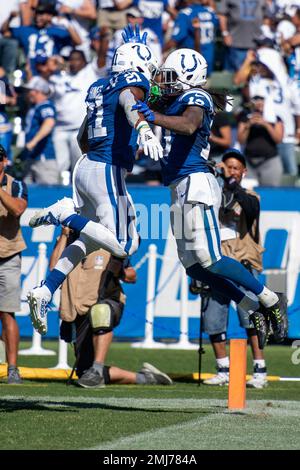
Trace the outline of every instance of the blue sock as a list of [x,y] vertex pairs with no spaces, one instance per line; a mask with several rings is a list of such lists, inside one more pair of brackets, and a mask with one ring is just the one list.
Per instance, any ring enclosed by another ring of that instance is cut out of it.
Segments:
[[205,283],[209,285],[221,294],[228,298],[230,300],[234,300],[238,305],[245,296],[245,293],[240,290],[234,283],[224,278],[220,277],[206,269],[205,269],[198,263],[186,269],[187,274],[191,277],[195,279]]
[[60,271],[56,269],[53,269],[47,277],[44,284],[50,291],[53,296],[54,293],[61,284],[62,284],[66,277],[66,275]]
[[259,295],[263,290],[264,286],[239,262],[233,259],[226,256],[222,256],[222,258],[208,268],[207,268],[210,272],[222,277],[224,277],[242,286],[246,289],[252,292],[256,295]]
[[86,218],[77,214],[73,214],[68,217],[62,222],[62,225],[67,226],[74,230],[75,231],[80,232],[86,225],[89,221],[90,220]]

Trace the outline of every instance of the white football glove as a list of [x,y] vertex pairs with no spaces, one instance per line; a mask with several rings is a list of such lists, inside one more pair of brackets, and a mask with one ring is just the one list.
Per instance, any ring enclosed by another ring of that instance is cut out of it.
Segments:
[[138,130],[140,138],[140,142],[143,148],[144,154],[152,159],[156,161],[163,158],[163,149],[159,141],[149,126],[146,124],[141,126]]

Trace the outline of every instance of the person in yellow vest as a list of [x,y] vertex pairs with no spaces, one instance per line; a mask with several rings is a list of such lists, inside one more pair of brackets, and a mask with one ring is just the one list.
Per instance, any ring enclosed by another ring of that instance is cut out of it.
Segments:
[[[246,173],[246,161],[244,155],[239,150],[231,149],[224,153],[222,160],[218,165],[223,184],[221,208],[219,214],[221,240],[222,254],[235,259],[243,264],[256,276],[262,271],[262,254],[264,250],[260,244],[259,225],[260,203],[258,194],[253,191],[242,189],[241,182]],[[220,295],[212,290],[207,307],[204,312],[204,331],[209,335],[216,358],[217,366],[217,374],[211,378],[203,381],[208,385],[226,385],[229,381],[229,359],[226,352],[226,334],[230,299]],[[242,310],[237,309],[241,326],[246,329],[253,355],[253,366],[254,370],[253,377],[247,383],[247,387],[262,388],[267,385],[267,371],[263,353],[259,346],[258,339],[254,327]],[[248,296],[252,294],[247,292]]]
[[[131,283],[136,283],[136,272],[130,265],[129,261],[116,258],[105,250],[101,249],[90,253],[67,277],[61,286],[60,316],[63,321],[61,328],[61,338],[68,342],[75,341],[76,371],[78,378],[77,385],[86,388],[99,388],[111,383],[127,384],[168,385],[172,384],[170,377],[149,363],[144,363],[139,372],[133,372],[113,366],[109,367],[105,363],[106,359],[113,337],[113,330],[120,322],[126,300],[120,281]],[[63,227],[50,260],[50,270],[54,267],[65,247],[76,239],[76,234],[67,227]]]
[[0,145],[0,318],[2,325],[2,337],[5,343],[6,352],[8,367],[8,384],[20,384],[22,382],[17,365],[17,361],[19,341],[19,330],[17,322],[15,318],[15,312],[20,310],[21,284],[21,253],[26,247],[20,228],[20,217],[27,208],[27,202],[28,194],[26,184],[15,179],[4,171],[9,161],[4,147]]

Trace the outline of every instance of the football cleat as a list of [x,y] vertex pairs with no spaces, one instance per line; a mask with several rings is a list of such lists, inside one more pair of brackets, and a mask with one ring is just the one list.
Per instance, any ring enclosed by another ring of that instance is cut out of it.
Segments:
[[284,341],[287,335],[288,329],[287,306],[287,299],[285,295],[281,293],[277,293],[279,300],[274,306],[266,308],[267,307],[261,307],[261,310],[267,320],[271,323],[274,339],[278,343]]
[[55,225],[57,226],[71,214],[76,213],[73,200],[65,197],[48,207],[36,212],[29,222],[29,226],[33,228],[38,227],[42,225]]
[[228,385],[229,383],[229,367],[218,367],[217,370],[217,374],[210,378],[205,380],[203,380],[203,384],[208,385],[217,386],[221,386]]
[[27,295],[27,301],[29,305],[30,315],[31,321],[33,326],[36,331],[42,335],[45,335],[47,332],[47,319],[48,305],[51,299],[50,299],[45,296],[43,287],[36,287],[30,291]]
[[260,349],[262,350],[266,344],[269,336],[270,331],[269,330],[269,321],[267,317],[261,312],[260,311],[256,311],[249,315],[249,320],[253,323],[258,339],[258,344]]

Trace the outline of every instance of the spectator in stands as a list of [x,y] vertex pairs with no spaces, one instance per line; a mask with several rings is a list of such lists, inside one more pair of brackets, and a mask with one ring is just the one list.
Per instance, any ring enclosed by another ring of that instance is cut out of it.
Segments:
[[164,45],[164,51],[167,51],[172,48],[189,48],[194,49],[202,54],[206,59],[208,66],[207,74],[210,75],[213,70],[216,29],[218,25],[218,18],[216,14],[211,8],[207,8],[208,0],[191,0],[188,7],[181,10],[175,20],[173,33],[171,39]]
[[284,124],[284,135],[282,141],[278,146],[278,152],[282,161],[284,173],[291,175],[296,176],[298,172],[295,154],[295,142],[299,140],[300,136],[300,95],[297,81],[290,79],[288,76],[285,64],[279,52],[273,49],[274,43],[270,38],[256,38],[257,50],[248,52],[247,57],[242,67],[235,75],[235,84],[241,84],[248,81],[250,93],[253,97],[256,93],[255,88],[265,87],[265,91],[269,97],[273,98],[273,103],[276,113],[281,119]]
[[58,184],[59,180],[58,170],[52,136],[54,127],[56,122],[56,113],[53,103],[49,100],[50,88],[48,82],[37,76],[31,79],[25,87],[28,92],[28,99],[31,105],[26,117],[25,140],[25,153],[28,164],[28,173],[26,177],[26,182],[34,182],[40,184]]
[[9,82],[8,78],[5,73],[4,69],[0,68],[0,143],[4,148],[9,159],[11,160],[11,151],[12,131],[12,127],[9,121],[8,116],[6,112],[6,106],[16,106],[16,93],[13,87]]
[[4,148],[0,144],[0,318],[2,325],[2,337],[5,343],[8,368],[8,384],[20,384],[22,381],[17,366],[17,361],[19,342],[19,329],[15,317],[15,312],[20,310],[21,286],[21,253],[26,247],[20,228],[20,217],[27,208],[27,188],[25,183],[16,180],[5,172],[5,168],[8,163],[7,155]]
[[239,117],[237,138],[240,144],[245,146],[244,152],[247,160],[249,175],[257,178],[260,185],[267,186],[280,186],[283,170],[281,159],[278,153],[277,145],[282,142],[284,131],[284,127],[281,119],[276,115],[273,100],[268,96],[265,87],[261,86],[260,89],[256,88],[251,97],[250,109],[245,109]]
[[294,30],[290,30],[289,33],[282,42],[282,46],[283,50],[287,56],[287,60],[289,67],[289,72],[291,77],[299,80],[300,76],[300,8],[297,8],[293,15],[291,19]]
[[[0,30],[1,32],[4,23],[10,18],[11,26],[28,25],[30,20],[29,11],[29,6],[27,0],[12,0],[1,2],[0,13]],[[17,52],[18,42],[11,38],[7,37],[0,32],[0,61],[0,66],[3,67],[8,74],[12,72],[16,69],[17,57]]]
[[[223,185],[221,206],[219,214],[222,253],[240,262],[255,275],[262,271],[262,252],[264,251],[259,242],[259,221],[260,209],[259,196],[254,192],[242,189],[241,182],[246,173],[246,160],[242,153],[231,148],[223,154],[222,162],[217,165],[220,171],[221,184]],[[208,385],[224,385],[229,383],[229,359],[226,352],[226,336],[230,299],[223,296],[211,289],[207,307],[204,313],[204,331],[209,335],[217,361],[217,375],[203,382]],[[246,383],[248,387],[262,388],[267,385],[267,373],[263,352],[259,347],[258,339],[253,326],[243,312],[239,308],[237,311],[241,326],[246,329],[253,355],[253,365],[254,371],[253,378]]]
[[225,61],[224,66],[226,70],[234,72],[238,70],[244,61],[248,50],[254,47],[253,39],[259,35],[265,9],[265,0],[258,0],[254,3],[249,1],[242,2],[239,0],[221,0],[220,4],[216,7],[219,15],[221,32],[225,49]]
[[[35,64],[37,75],[48,81],[53,74],[57,74],[64,68],[65,64],[64,60],[61,56],[57,55],[55,56],[49,57],[43,52],[36,54]],[[33,77],[29,70],[27,73],[27,79],[29,80]]]
[[[160,65],[162,58],[162,51],[161,44],[156,34],[151,29],[143,27],[144,19],[140,10],[136,7],[132,7],[126,11],[126,15],[128,24],[130,24],[135,29],[135,25],[139,25],[141,37],[146,31],[147,35],[147,45],[151,48]],[[119,30],[114,33],[112,38],[109,44],[107,56],[107,69],[110,69],[113,56],[115,51],[118,47],[124,43],[122,35],[123,30]]]
[[149,29],[155,34],[159,41],[162,47],[164,42],[163,19],[163,13],[168,12],[172,18],[176,18],[177,12],[174,7],[171,6],[171,0],[120,0],[117,5],[128,8],[131,5],[135,7],[138,7],[141,12],[144,19],[143,26],[145,29]]
[[89,32],[97,18],[97,14],[94,2],[91,0],[57,0],[56,4],[58,13],[66,17],[70,22],[80,37],[82,42],[78,49],[83,50],[86,56],[87,60],[90,60],[90,45]]
[[[60,313],[63,323],[61,331],[63,339],[69,340],[67,331],[69,326],[75,323],[76,331],[76,343],[75,347],[76,359],[76,371],[79,378],[78,385],[87,388],[98,388],[110,383],[137,384],[156,384],[169,385],[173,383],[168,376],[147,363],[143,365],[142,369],[136,373],[105,365],[106,359],[113,337],[113,329],[120,323],[125,303],[125,297],[120,283],[120,279],[128,283],[136,283],[136,272],[128,262],[112,256],[107,252],[101,249],[90,254],[69,274],[62,286]],[[72,242],[77,237],[67,228],[63,228],[50,260],[50,269],[54,267],[67,244]]]
[[40,4],[35,10],[34,23],[30,26],[10,27],[11,15],[2,27],[2,33],[13,37],[18,40],[29,60],[32,73],[36,74],[35,63],[36,54],[40,52],[45,52],[48,57],[59,53],[64,46],[81,45],[81,40],[74,27],[70,25],[66,19],[62,18],[55,18],[55,26],[53,23],[56,12],[52,4]]
[[217,162],[219,162],[225,150],[232,146],[232,140],[231,118],[229,112],[221,111],[216,114],[214,118],[210,136],[209,140],[210,142],[210,151],[209,158]]
[[[70,55],[69,60],[69,72],[64,71],[50,76],[49,83],[52,91],[51,98],[54,102],[57,114],[57,120],[53,137],[58,167],[60,175],[64,172],[74,169],[76,162],[81,155],[81,152],[77,142],[77,135],[86,113],[86,109],[85,100],[87,91],[91,84],[102,76],[106,75],[106,68],[100,67],[101,68],[94,67],[95,63],[87,64],[85,56],[83,52],[78,50],[73,50]],[[102,53],[99,58],[105,60]]]
[[104,26],[109,28],[109,30],[112,34],[119,29],[123,29],[126,25],[126,9],[132,5],[133,0],[98,0],[98,24],[100,28]]

